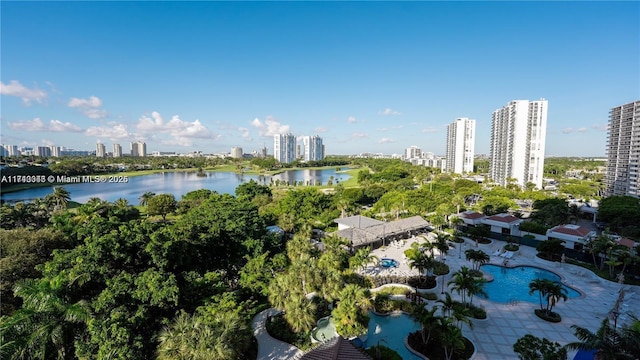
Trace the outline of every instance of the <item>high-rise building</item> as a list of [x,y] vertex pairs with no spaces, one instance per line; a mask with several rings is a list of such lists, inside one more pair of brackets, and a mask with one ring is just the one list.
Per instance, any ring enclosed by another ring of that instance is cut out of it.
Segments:
[[51,149],[47,146],[38,146],[36,150],[36,155],[42,157],[50,157],[51,155]]
[[113,146],[113,157],[122,157],[122,148],[120,144],[114,143]]
[[20,153],[17,145],[4,145],[4,150],[5,148],[7,156],[16,157],[20,155]]
[[494,111],[492,117],[490,154],[490,176],[492,180],[504,186],[511,182],[524,187],[529,183],[533,183],[538,188],[542,188],[548,103],[544,98],[537,101],[520,100],[511,101],[504,107]]
[[49,146],[51,152],[51,156],[54,157],[60,157],[61,155],[61,148],[58,146]]
[[105,145],[102,143],[98,142],[96,145],[96,157],[104,157],[106,156],[106,152]]
[[307,136],[303,137],[304,155],[304,161],[320,161],[324,159],[324,147],[322,138],[317,135],[312,136]]
[[422,158],[422,152],[420,148],[415,145],[405,149],[405,160],[407,161],[411,161],[411,159],[418,159]]
[[130,144],[131,154],[132,157],[144,157],[147,155],[146,148],[146,143],[139,141],[137,142],[133,142]]
[[612,108],[609,115],[609,121],[607,141],[607,158],[605,184],[605,196],[618,195],[624,195],[636,197],[640,197],[638,186],[638,180],[640,164],[640,100]]
[[230,155],[233,159],[234,158],[238,159],[243,157],[243,151],[242,147],[232,147],[231,150]]
[[290,133],[285,134],[279,134],[274,136],[274,158],[281,163],[286,164],[293,162],[296,158],[296,137]]
[[473,172],[475,144],[475,136],[476,120],[465,118],[458,118],[448,126],[447,131],[446,164],[446,171],[460,174]]

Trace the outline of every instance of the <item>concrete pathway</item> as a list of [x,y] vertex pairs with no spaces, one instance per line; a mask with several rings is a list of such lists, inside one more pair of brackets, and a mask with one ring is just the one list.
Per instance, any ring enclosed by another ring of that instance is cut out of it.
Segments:
[[268,317],[276,315],[281,312],[273,308],[271,308],[258,313],[252,321],[252,328],[258,343],[258,355],[257,360],[284,360],[297,359],[301,357],[303,353],[300,349],[290,344],[277,340],[269,335],[265,327],[265,322]]
[[[621,313],[618,324],[630,323],[631,315],[640,316],[640,287],[620,284],[602,279],[589,270],[569,264],[547,262],[536,257],[536,249],[522,245],[515,256],[509,260],[509,266],[528,265],[547,269],[561,276],[564,283],[582,292],[585,296],[558,303],[553,310],[562,316],[562,322],[555,324],[539,319],[533,311],[540,306],[536,303],[522,302],[507,304],[499,303],[474,297],[474,303],[486,309],[488,317],[486,321],[474,321],[474,329],[463,327],[463,334],[475,344],[477,350],[474,360],[485,360],[516,359],[518,355],[513,352],[513,344],[524,335],[528,334],[558,342],[562,345],[579,340],[574,335],[571,325],[577,325],[588,329],[593,332],[597,331],[603,319],[607,317],[613,308],[622,286],[628,292],[620,309]],[[444,291],[450,292],[455,300],[460,298],[446,284],[451,278],[451,274],[464,266],[472,267],[471,263],[465,259],[464,251],[469,248],[482,250],[490,256],[490,263],[500,265],[504,263],[504,258],[492,255],[496,249],[501,249],[506,243],[502,241],[493,240],[491,244],[479,244],[477,248],[474,241],[465,237],[465,244],[456,244],[456,249],[450,249],[446,255],[446,262],[450,268],[451,273],[437,278],[437,286],[432,291],[441,297],[442,283],[444,279]],[[400,248],[391,246],[373,251],[374,256],[395,258],[401,265],[396,269],[376,269],[377,275],[400,274],[411,271],[403,260],[403,252],[417,239],[412,239]],[[575,352],[570,352],[568,359],[573,359]],[[375,274],[372,269],[367,269],[366,273]],[[431,240],[433,233],[427,237]]]

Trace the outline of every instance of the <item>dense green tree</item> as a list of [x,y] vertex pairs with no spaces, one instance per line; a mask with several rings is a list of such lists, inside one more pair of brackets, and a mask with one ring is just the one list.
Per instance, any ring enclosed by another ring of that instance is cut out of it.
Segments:
[[372,305],[370,297],[369,291],[354,284],[347,284],[340,293],[338,305],[332,312],[333,319],[335,323],[336,330],[341,336],[346,337],[363,335],[366,331],[369,318],[367,312]]
[[161,215],[164,222],[166,222],[166,216],[176,210],[177,206],[177,203],[174,196],[171,194],[160,194],[150,198],[147,202],[147,208],[146,210],[149,215]]
[[539,338],[529,334],[527,334],[517,340],[513,347],[514,352],[517,353],[520,360],[567,360],[567,350],[558,343],[556,342],[552,342],[545,338]]
[[467,260],[472,262],[474,270],[479,271],[481,266],[489,262],[490,258],[488,254],[481,250],[467,249],[465,252],[465,256]]
[[13,288],[17,282],[24,279],[41,277],[41,273],[36,267],[51,259],[53,250],[68,248],[73,245],[69,238],[65,237],[61,232],[46,228],[35,231],[28,230],[23,228],[12,230],[0,230],[0,253],[0,294],[1,302],[0,307],[2,315],[11,315],[21,304],[20,299],[13,296]]
[[64,187],[58,186],[53,187],[53,193],[49,194],[45,199],[49,198],[54,205],[54,209],[59,210],[65,209],[67,205],[68,201],[70,201],[70,194]]
[[45,280],[26,279],[19,282],[15,288],[15,296],[22,298],[23,306],[10,317],[4,316],[0,319],[0,338],[2,342],[0,349],[2,357],[8,359],[75,359],[75,340],[83,334],[86,329],[84,325],[90,319],[90,311],[87,301],[81,300],[72,304],[64,294],[61,284]]
[[564,199],[556,198],[548,198],[550,199],[538,200],[533,203],[534,210],[531,216],[532,220],[538,221],[546,226],[552,227],[558,225],[563,224],[568,222],[570,218],[570,211],[568,203]]

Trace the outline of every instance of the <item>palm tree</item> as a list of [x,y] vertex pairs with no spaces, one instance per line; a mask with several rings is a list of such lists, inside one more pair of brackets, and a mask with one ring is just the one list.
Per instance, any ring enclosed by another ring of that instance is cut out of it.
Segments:
[[445,292],[445,297],[446,298],[437,300],[438,303],[442,304],[441,308],[445,317],[450,317],[453,311],[456,304],[456,301],[453,300],[450,293],[449,292]]
[[437,310],[437,307],[432,307],[431,310],[427,310],[424,306],[416,306],[411,313],[410,316],[415,320],[421,325],[421,335],[423,344],[428,344],[431,338],[431,331],[438,327],[439,321],[439,317],[434,315]]
[[295,296],[290,296],[285,305],[285,313],[284,317],[287,322],[295,332],[307,332],[311,330],[316,323],[315,318],[316,304],[312,302],[312,300],[300,294],[296,294]]
[[490,259],[489,255],[484,252],[485,251],[479,250],[469,249],[465,251],[465,256],[467,260],[472,262],[474,270],[479,271],[481,265],[488,263]]
[[66,208],[67,204],[70,199],[70,194],[65,188],[60,186],[53,187],[53,193],[48,195],[55,204],[55,209],[58,210]]
[[[547,315],[551,315],[553,307],[555,306],[560,299],[567,301],[567,290],[559,283],[554,282],[548,279],[533,279],[529,285],[529,294],[532,295],[535,291],[539,291],[540,305],[540,309]],[[542,299],[544,298],[547,302],[546,307],[543,307]]]
[[370,252],[370,247],[364,247],[366,248],[361,248],[357,250],[355,254],[349,259],[349,264],[352,269],[364,269],[368,264],[373,263],[377,263],[379,260],[379,258]]
[[336,308],[331,312],[334,320],[337,332],[344,337],[357,336],[365,332],[369,319],[366,311],[371,308],[372,304],[369,291],[355,284],[349,284],[340,292],[340,299]]
[[115,207],[122,209],[127,208],[129,205],[127,199],[123,198],[119,198],[113,203]]
[[575,335],[580,341],[567,344],[565,347],[570,350],[596,350],[595,360],[611,360],[634,359],[634,354],[628,353],[626,349],[622,346],[623,344],[620,334],[614,327],[609,324],[609,321],[606,317],[601,323],[600,327],[595,334],[585,328],[575,325],[570,326],[574,331]]
[[199,316],[190,316],[183,311],[171,325],[167,327],[159,335],[158,360],[197,359],[213,359],[230,360],[242,357],[250,343],[251,334],[246,322],[236,312],[217,312],[211,320],[206,320]]
[[472,305],[474,296],[479,295],[484,296],[482,297],[487,297],[488,295],[484,290],[484,284],[488,281],[483,277],[477,277],[473,276],[471,280],[468,287],[467,291],[469,295],[469,305]]
[[546,285],[545,281],[549,281],[545,279],[536,278],[529,283],[529,295],[531,295],[536,291],[538,291],[539,296],[540,310],[542,311],[544,310],[543,303],[543,299],[546,295]]
[[139,197],[140,202],[140,206],[147,206],[147,204],[149,200],[150,199],[156,195],[154,192],[146,192]]
[[453,285],[452,289],[461,295],[462,302],[466,304],[466,298],[469,288],[471,287],[472,281],[474,277],[470,271],[469,267],[463,266],[459,271],[453,273],[453,277],[448,283],[448,285]]
[[444,257],[447,253],[449,249],[449,245],[448,242],[450,239],[450,234],[446,233],[438,233],[436,237],[435,246],[435,248],[439,250],[440,256],[440,260],[443,261]]
[[445,318],[441,321],[440,328],[440,342],[444,350],[446,359],[451,360],[453,356],[454,351],[457,350],[464,349],[465,345],[464,342],[464,338],[462,335],[461,329],[455,326],[452,319]]
[[84,300],[71,304],[66,301],[63,293],[64,287],[55,286],[47,280],[26,279],[16,285],[14,291],[15,295],[23,299],[23,307],[10,317],[3,317],[0,321],[0,338],[3,339],[2,352],[3,357],[10,358],[46,359],[51,358],[66,359],[74,356],[74,340],[86,329],[83,325],[90,319],[89,304]]

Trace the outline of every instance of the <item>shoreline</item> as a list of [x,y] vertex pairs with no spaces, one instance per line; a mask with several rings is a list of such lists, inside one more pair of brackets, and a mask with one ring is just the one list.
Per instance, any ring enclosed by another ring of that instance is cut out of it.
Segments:
[[[349,182],[355,179],[357,184],[357,175],[355,172],[359,168],[334,166],[299,168],[286,168],[269,171],[261,171],[255,170],[239,171],[233,166],[227,165],[213,168],[205,168],[201,170],[204,172],[229,172],[241,174],[264,176],[274,176],[289,171],[312,170],[323,170],[341,167],[340,173],[346,173],[352,177],[345,182]],[[96,176],[122,176],[133,177],[149,175],[168,172],[184,172],[193,173],[198,172],[199,168],[186,168],[182,169],[160,169],[129,171],[102,173],[83,175],[74,175],[68,177],[87,176],[93,177]],[[12,193],[36,188],[62,186],[70,184],[77,184],[77,182],[55,183],[43,182],[45,183],[23,183],[8,187],[6,186],[0,186],[0,195]],[[333,188],[336,184],[329,186],[324,185],[318,187],[320,188]],[[57,177],[62,175],[54,175]]]

